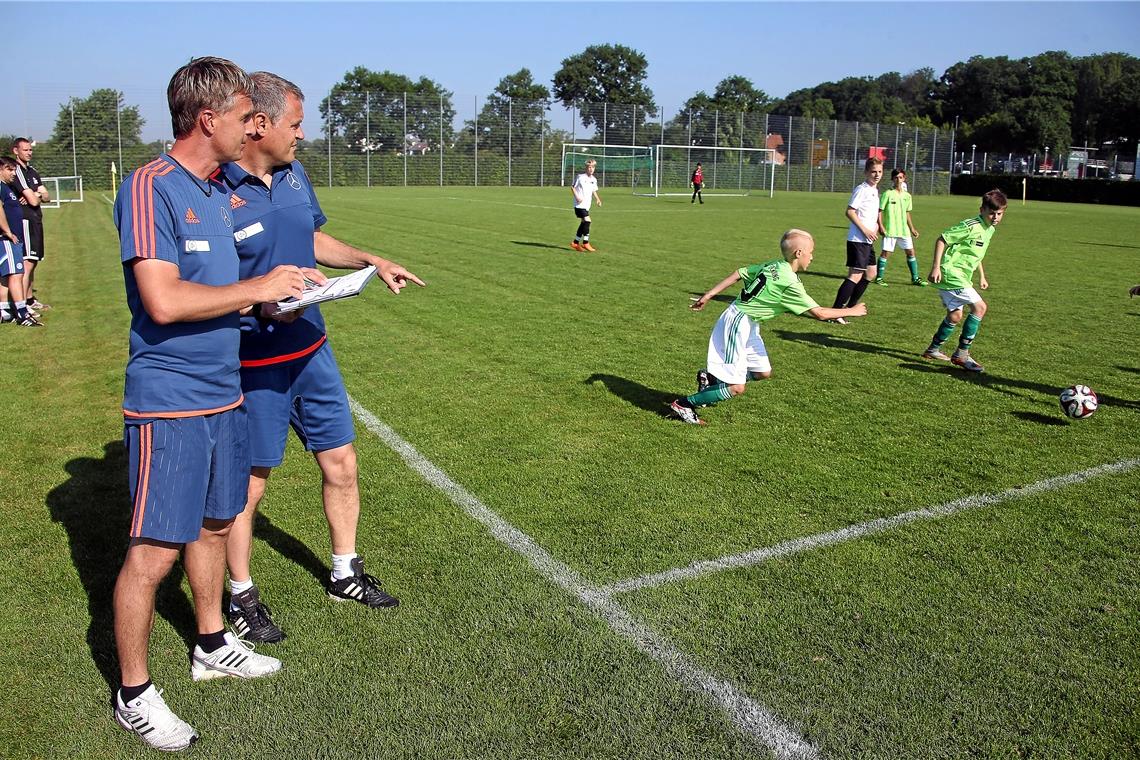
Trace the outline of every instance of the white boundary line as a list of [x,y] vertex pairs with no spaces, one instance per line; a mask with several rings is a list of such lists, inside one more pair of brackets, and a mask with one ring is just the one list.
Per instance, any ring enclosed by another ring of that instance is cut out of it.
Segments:
[[543,577],[574,595],[616,633],[662,665],[666,671],[688,688],[710,698],[724,709],[735,726],[770,749],[780,758],[818,758],[819,751],[778,716],[750,699],[729,682],[706,671],[669,643],[667,639],[613,601],[608,593],[588,582],[568,566],[554,558],[531,538],[498,515],[421,454],[411,445],[350,396],[350,407],[366,428],[399,455],[412,470],[445,494],[471,517],[485,526],[494,538],[525,558]]
[[1104,475],[1122,473],[1140,466],[1140,459],[1127,459],[1013,488],[994,494],[975,495],[927,508],[911,511],[850,526],[837,530],[782,542],[772,546],[709,560],[698,561],[688,566],[625,580],[600,588],[599,592],[607,596],[691,579],[721,571],[754,566],[772,559],[783,557],[872,535],[913,522],[939,519],[964,511],[1023,498],[1075,484]]

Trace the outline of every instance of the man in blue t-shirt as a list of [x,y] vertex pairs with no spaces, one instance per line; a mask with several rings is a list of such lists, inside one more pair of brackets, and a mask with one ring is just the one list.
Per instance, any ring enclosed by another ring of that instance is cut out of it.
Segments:
[[19,232],[22,228],[23,214],[18,196],[11,185],[15,177],[17,164],[14,159],[0,156],[0,199],[4,210],[0,217],[0,283],[4,291],[0,296],[0,322],[13,322],[19,326],[36,327],[43,326],[26,302],[22,276],[24,272],[23,258],[24,250]]
[[249,476],[247,430],[239,373],[239,311],[256,303],[300,295],[305,275],[299,267],[280,267],[262,277],[240,282],[228,189],[211,177],[222,162],[239,158],[252,122],[249,76],[230,61],[209,57],[192,60],[175,73],[167,90],[175,141],[170,151],[130,174],[119,190],[114,210],[132,325],[123,406],[132,514],[129,547],[114,590],[114,627],[122,683],[113,700],[116,721],[156,749],[179,751],[197,739],[197,731],[171,711],[150,679],[147,653],[157,588],[182,551],[184,568],[193,593],[198,636],[190,658],[193,680],[227,677],[254,678],[280,670],[280,660],[255,653],[225,630],[221,607],[226,537],[234,517],[242,511]]
[[[355,551],[360,505],[354,426],[341,374],[326,338],[324,321],[317,305],[290,319],[274,320],[275,308],[263,305],[257,314],[243,319],[241,338],[241,376],[249,417],[252,466],[246,508],[234,523],[227,546],[231,602],[226,614],[240,636],[254,642],[278,642],[286,636],[274,622],[249,572],[254,517],[272,468],[282,464],[289,426],[294,429],[306,449],[313,452],[322,474],[324,504],[332,546],[332,570],[326,590],[332,599],[358,602],[373,608],[393,607],[399,601],[384,591],[375,577],[364,572],[363,561]],[[257,276],[280,264],[356,269],[372,265],[394,294],[410,282],[423,286],[423,281],[397,264],[342,243],[319,229],[327,222],[303,167],[295,159],[297,141],[303,139],[303,94],[295,84],[268,72],[253,73],[254,131],[239,161],[222,166],[222,176],[231,192],[230,204],[242,278]]]

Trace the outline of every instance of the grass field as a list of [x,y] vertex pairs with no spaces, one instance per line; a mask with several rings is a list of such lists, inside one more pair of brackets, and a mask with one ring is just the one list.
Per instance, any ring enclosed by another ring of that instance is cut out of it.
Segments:
[[[286,662],[283,672],[265,681],[191,683],[185,654],[194,630],[187,585],[177,576],[162,591],[151,648],[153,675],[172,707],[202,732],[192,757],[434,758],[963,757],[1122,757],[1140,754],[1140,442],[1140,303],[1125,292],[1140,279],[1140,210],[1038,203],[1011,205],[986,258],[989,309],[973,351],[988,371],[977,377],[918,359],[943,314],[933,288],[909,287],[900,253],[891,261],[888,287],[868,290],[869,316],[844,327],[784,315],[764,329],[775,376],[703,414],[707,428],[664,418],[665,402],[690,392],[721,302],[695,314],[686,306],[736,267],[774,257],[780,232],[795,225],[816,234],[816,262],[803,281],[816,300],[829,306],[843,272],[844,194],[778,194],[776,198],[644,199],[610,188],[593,214],[595,255],[567,250],[575,225],[565,189],[414,188],[321,190],[331,234],[404,263],[430,286],[395,297],[375,285],[361,298],[324,309],[346,383],[356,404],[364,506],[359,551],[403,605],[381,613],[333,605],[318,585],[330,562],[315,465],[294,442],[273,477],[257,531],[253,573],[289,640],[266,649]],[[5,329],[14,397],[0,479],[3,611],[0,615],[0,756],[138,758],[145,751],[111,720],[108,685],[116,680],[109,604],[129,522],[120,407],[128,321],[109,205],[98,195],[50,214],[40,296],[54,305],[43,331]],[[938,231],[977,211],[974,198],[916,198],[923,273]],[[1102,408],[1085,422],[1061,417],[1056,393],[1078,381],[1099,391]]]

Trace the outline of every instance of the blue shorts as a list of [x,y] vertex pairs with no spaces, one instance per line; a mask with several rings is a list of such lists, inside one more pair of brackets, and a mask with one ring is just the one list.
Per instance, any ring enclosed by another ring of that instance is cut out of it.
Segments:
[[241,368],[241,381],[249,416],[251,462],[254,467],[277,467],[283,460],[288,430],[291,425],[307,451],[319,452],[339,447],[355,441],[355,430],[346,391],[331,349],[327,342],[312,354],[292,362],[253,368]]
[[129,457],[128,478],[133,509],[129,536],[181,544],[197,541],[204,519],[230,520],[242,512],[246,502],[250,467],[247,434],[247,415],[243,406],[220,413],[180,418],[130,419],[125,424],[124,441]]
[[24,250],[22,245],[18,243],[13,243],[7,239],[0,242],[0,277],[5,277],[17,274],[22,274],[24,271],[23,261],[24,257]]

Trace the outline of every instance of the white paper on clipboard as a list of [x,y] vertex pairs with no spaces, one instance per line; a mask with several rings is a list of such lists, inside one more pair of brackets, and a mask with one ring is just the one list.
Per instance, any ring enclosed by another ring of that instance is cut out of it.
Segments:
[[297,310],[316,304],[356,296],[361,292],[372,278],[376,276],[376,267],[371,265],[352,273],[339,277],[331,278],[324,284],[305,289],[300,297],[277,302],[278,312],[283,313]]

